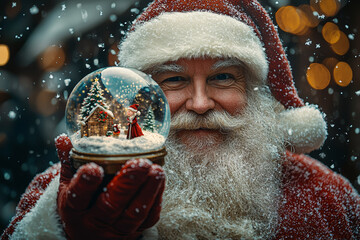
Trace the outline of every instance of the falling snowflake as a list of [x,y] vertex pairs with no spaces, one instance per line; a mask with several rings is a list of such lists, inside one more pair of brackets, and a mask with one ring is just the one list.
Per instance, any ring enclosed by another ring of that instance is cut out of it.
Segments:
[[8,115],[9,118],[11,119],[15,119],[16,115],[16,114],[14,111],[10,111]]
[[65,86],[69,86],[69,84],[71,81],[71,79],[66,79],[64,80]]
[[133,8],[129,11],[136,14],[139,14],[140,10],[136,8]]

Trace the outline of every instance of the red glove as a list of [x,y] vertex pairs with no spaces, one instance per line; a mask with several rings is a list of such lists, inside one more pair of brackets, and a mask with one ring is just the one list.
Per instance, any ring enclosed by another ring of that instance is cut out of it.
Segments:
[[79,168],[76,175],[69,161],[69,153],[72,147],[72,144],[67,136],[60,136],[56,141],[56,145],[61,164],[61,168],[60,183],[57,202],[59,214],[63,222],[64,228],[68,239],[135,239],[141,235],[142,231],[153,226],[159,219],[161,207],[162,194],[164,190],[165,182],[165,176],[161,167],[146,160],[129,160],[118,173],[105,187],[101,187],[103,176],[103,171],[101,167],[93,163],[86,164]]

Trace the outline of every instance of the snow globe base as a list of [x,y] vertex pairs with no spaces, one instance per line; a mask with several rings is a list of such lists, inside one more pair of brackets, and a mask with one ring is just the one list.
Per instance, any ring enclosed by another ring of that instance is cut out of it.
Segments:
[[109,175],[113,175],[117,173],[128,160],[133,159],[147,159],[158,165],[163,166],[165,161],[163,160],[167,153],[165,147],[161,148],[161,149],[148,152],[139,153],[133,154],[121,154],[115,155],[99,154],[79,152],[73,148],[71,152],[70,157],[73,166],[76,170],[83,165],[91,162],[95,163],[103,168],[105,174]]

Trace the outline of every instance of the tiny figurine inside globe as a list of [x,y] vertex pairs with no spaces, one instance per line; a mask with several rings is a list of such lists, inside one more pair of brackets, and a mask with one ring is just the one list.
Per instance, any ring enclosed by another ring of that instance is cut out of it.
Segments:
[[93,72],[84,77],[75,87],[69,97],[66,109],[66,122],[67,132],[71,140],[74,147],[73,152],[80,156],[80,158],[94,158],[103,159],[105,155],[108,161],[112,156],[114,159],[136,157],[149,158],[149,154],[157,153],[164,148],[164,144],[169,132],[170,126],[170,109],[166,98],[162,90],[156,82],[144,73],[133,69],[118,67],[108,67]]

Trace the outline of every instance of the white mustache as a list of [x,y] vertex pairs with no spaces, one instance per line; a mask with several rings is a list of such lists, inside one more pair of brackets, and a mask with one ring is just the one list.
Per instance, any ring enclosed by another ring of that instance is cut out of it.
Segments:
[[244,125],[244,121],[239,116],[233,116],[228,113],[224,111],[214,111],[214,110],[201,115],[194,112],[183,112],[177,113],[172,116],[171,123],[171,128],[175,130],[179,130],[180,129],[184,130],[207,129],[213,129],[226,131],[233,130],[237,129]]

